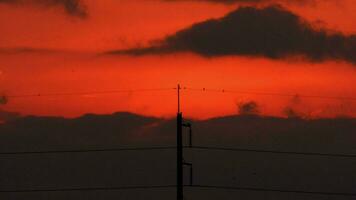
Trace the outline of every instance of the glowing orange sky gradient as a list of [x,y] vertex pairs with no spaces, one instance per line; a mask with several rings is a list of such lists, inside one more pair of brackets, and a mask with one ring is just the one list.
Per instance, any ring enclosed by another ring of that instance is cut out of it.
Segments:
[[[8,104],[0,105],[0,109],[19,112],[25,115],[50,115],[74,117],[87,113],[110,113],[118,111],[128,111],[146,115],[169,117],[174,116],[176,109],[176,93],[173,89],[177,83],[194,88],[230,89],[248,91],[296,94],[304,95],[356,97],[356,66],[348,63],[332,61],[313,63],[291,60],[270,60],[262,58],[239,57],[204,58],[197,55],[186,53],[138,57],[130,56],[101,55],[102,52],[114,49],[123,49],[140,45],[147,45],[150,41],[160,39],[192,24],[204,20],[223,16],[238,6],[221,4],[194,2],[164,2],[157,0],[148,1],[114,0],[86,0],[89,16],[86,20],[67,16],[58,8],[52,8],[45,11],[41,8],[33,7],[16,7],[0,4],[0,94],[10,95],[48,93],[64,93],[123,89],[160,88],[172,88],[172,91],[92,95],[16,98],[10,98]],[[269,96],[242,94],[195,92],[183,90],[182,95],[182,107],[187,116],[200,119],[237,113],[238,102],[255,101],[259,104],[262,114],[282,116],[284,107],[291,107],[304,115],[315,117],[356,116],[356,101],[309,98],[301,97],[298,103],[293,102],[293,97]],[[356,34],[356,25],[352,22],[356,17],[356,6],[352,0],[338,1],[331,0],[305,6],[289,4],[285,6],[314,23],[316,27],[322,26],[348,34]],[[18,47],[41,49],[41,51],[17,53],[10,51]]]

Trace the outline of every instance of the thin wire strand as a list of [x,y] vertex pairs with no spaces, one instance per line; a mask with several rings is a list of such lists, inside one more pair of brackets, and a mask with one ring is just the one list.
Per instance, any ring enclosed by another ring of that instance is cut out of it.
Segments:
[[36,97],[41,97],[60,96],[68,96],[87,95],[101,95],[106,94],[125,93],[130,93],[145,92],[149,92],[164,91],[175,90],[175,88],[171,87],[173,88],[164,88],[144,89],[135,89],[129,90],[131,89],[121,90],[114,90],[98,91],[78,92],[58,93],[47,93],[29,94],[11,95],[5,97],[12,98],[17,98]]
[[286,193],[305,194],[312,195],[316,195],[335,196],[356,196],[356,193],[352,193],[332,192],[321,192],[315,191],[295,190],[291,190],[273,189],[263,188],[247,187],[243,187],[223,186],[203,185],[192,185],[194,186],[189,186],[193,188],[212,189],[232,190],[243,190],[248,191],[265,192],[269,192]]
[[57,154],[76,153],[85,153],[104,152],[110,152],[129,151],[145,151],[150,150],[148,151],[161,150],[167,150],[176,149],[176,147],[139,147],[137,148],[119,148],[99,149],[90,149],[66,150],[62,150],[36,151],[8,152],[0,152],[0,155],[22,155],[41,154]]
[[[86,187],[76,188],[64,188],[42,189],[35,189],[13,190],[0,190],[0,193],[31,193],[54,192],[72,192],[95,191],[106,191],[129,190],[139,190],[154,189],[158,189],[175,188],[177,185],[154,185],[150,186],[130,186],[108,187],[92,187],[84,188]],[[314,195],[337,196],[356,196],[356,193],[331,192],[308,191],[304,190],[294,190],[272,189],[267,188],[247,187],[221,186],[208,185],[184,185],[184,187],[196,188],[207,189],[232,190],[241,190],[259,192],[267,192],[290,193],[303,194]]]
[[[326,99],[330,99],[351,100],[355,102],[356,98],[354,97],[328,96],[314,95],[290,94],[284,93],[262,92],[244,91],[225,89],[221,89],[199,88],[183,87],[180,89],[184,90],[200,92],[204,92],[227,93],[249,94],[256,95],[273,96],[292,97],[315,98]],[[5,97],[12,98],[16,98],[37,97],[60,96],[65,96],[88,95],[101,95],[106,94],[125,93],[148,92],[160,91],[177,90],[176,86],[171,88],[163,88],[141,89],[133,89],[115,90],[97,91],[79,92],[57,93],[46,93],[28,94],[10,95]]]
[[311,156],[330,157],[350,158],[356,158],[356,155],[350,154],[337,154],[319,153],[305,152],[285,151],[263,150],[252,149],[236,148],[215,147],[199,146],[194,146],[191,148],[201,150],[224,151],[241,152],[263,153],[279,154],[294,155]]
[[186,87],[182,89],[184,89],[189,91],[204,92],[226,93],[230,93],[247,94],[257,95],[272,96],[292,97],[314,98],[325,99],[330,99],[349,100],[356,101],[356,98],[354,97],[346,97],[334,96],[330,96],[310,95],[301,95],[297,93],[297,94],[278,93],[268,92],[258,92],[244,91],[232,90],[218,89],[198,88],[192,88]]
[[74,188],[64,188],[44,189],[34,189],[14,190],[0,190],[0,193],[28,193],[47,192],[69,192],[82,191],[80,192],[87,191],[107,191],[126,190],[135,190],[154,189],[158,189],[173,188],[177,186],[173,185],[154,185],[152,186],[130,186],[110,187],[102,187]]
[[[132,151],[144,151],[167,150],[174,150],[177,148],[174,146],[166,146],[162,147],[147,147],[125,148],[117,148],[95,149],[89,149],[67,150],[60,150],[38,151],[29,151],[7,152],[0,152],[0,155],[4,156],[9,155],[24,155],[47,154],[56,154],[79,153],[86,153],[105,152],[109,152]],[[200,146],[194,146],[192,147],[188,146],[184,146],[184,149],[208,150],[211,151],[225,151],[240,152],[263,153],[293,155],[310,156],[329,157],[352,158],[356,158],[356,155],[350,154],[343,154],[321,153],[306,152],[286,151],[264,150],[253,149],[237,148],[218,147]]]

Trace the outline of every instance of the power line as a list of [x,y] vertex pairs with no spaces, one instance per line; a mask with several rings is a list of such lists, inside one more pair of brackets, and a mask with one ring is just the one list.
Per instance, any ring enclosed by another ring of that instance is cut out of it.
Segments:
[[170,90],[174,90],[175,88],[171,87],[173,88],[163,88],[143,89],[133,89],[117,90],[113,90],[93,91],[73,92],[63,93],[44,93],[32,94],[28,94],[10,95],[5,97],[12,98],[18,98],[37,97],[42,97],[61,96],[68,96],[87,95],[100,95],[107,94],[124,93],[128,93],[147,92],[166,91]]
[[[35,97],[39,97],[62,96],[66,96],[89,95],[102,95],[106,94],[125,93],[149,92],[161,91],[178,90],[174,87],[169,88],[162,88],[140,89],[123,89],[113,90],[93,91],[71,92],[46,93],[28,94],[9,95],[5,97],[12,98],[18,98]],[[244,91],[240,90],[220,89],[198,88],[183,87],[180,89],[185,90],[200,92],[205,92],[228,93],[249,94],[256,95],[273,96],[292,97],[315,98],[325,99],[329,99],[350,100],[355,101],[356,97],[329,96],[313,95],[305,95],[296,93],[296,94],[281,93],[267,92],[262,92]]]
[[316,191],[296,190],[292,190],[272,189],[265,188],[247,187],[242,187],[226,186],[222,186],[204,185],[193,185],[189,187],[198,188],[214,189],[229,190],[243,190],[248,191],[267,192],[287,193],[303,194],[314,195],[339,196],[356,196],[356,193],[352,193],[332,192],[320,192]]
[[28,193],[47,192],[67,192],[82,191],[80,192],[87,191],[106,191],[125,190],[136,190],[153,189],[157,189],[174,188],[177,186],[173,185],[154,185],[152,186],[128,186],[108,187],[91,187],[85,188],[87,187],[75,188],[63,188],[43,189],[34,189],[14,190],[0,190],[0,193]]
[[297,97],[310,98],[329,99],[348,100],[356,101],[356,99],[355,97],[351,97],[331,96],[327,96],[313,95],[309,95],[291,94],[283,93],[263,92],[258,92],[246,91],[232,90],[218,89],[198,88],[192,88],[186,87],[182,89],[199,92],[207,92],[226,93],[230,93],[247,94],[258,95],[269,96],[273,96],[292,97]]
[[151,151],[158,150],[169,150],[177,148],[175,147],[140,147],[136,148],[118,148],[98,149],[81,149],[75,150],[58,150],[40,151],[36,151],[8,152],[0,152],[0,155],[21,155],[40,154],[53,154],[80,153],[84,153],[103,152],[110,152],[129,151],[142,151],[147,150]]
[[[80,153],[86,153],[105,152],[109,152],[132,151],[144,151],[167,150],[174,150],[178,147],[172,146],[166,146],[162,147],[144,147],[122,148],[116,148],[94,149],[88,149],[66,150],[59,150],[37,151],[26,151],[4,152],[0,152],[0,155],[4,156],[5,155],[29,155],[34,154],[32,155],[39,154],[57,154]],[[350,154],[344,154],[322,153],[305,152],[287,151],[281,151],[269,150],[255,149],[235,148],[219,147],[197,146],[184,146],[185,149],[207,150],[216,151],[223,151],[242,152],[263,153],[280,154],[293,155],[312,156],[329,157],[352,158],[356,158],[356,155]]]
[[[64,188],[42,189],[34,189],[12,190],[0,190],[0,193],[30,193],[51,192],[73,192],[78,191],[76,192],[93,191],[105,191],[128,190],[137,190],[156,189],[160,189],[175,188],[177,185],[153,185],[149,186],[128,186],[106,187],[91,187],[69,188]],[[260,192],[267,192],[290,193],[304,194],[315,195],[338,196],[356,196],[356,193],[329,192],[308,191],[304,190],[294,190],[272,189],[265,188],[249,187],[243,187],[225,186],[203,185],[183,185],[185,187],[208,189],[234,190],[240,190]]]
[[194,146],[191,148],[195,149],[204,150],[226,151],[239,152],[244,152],[263,153],[281,154],[292,155],[312,156],[331,157],[350,158],[356,158],[356,155],[350,154],[336,154],[322,153],[302,152],[288,151],[284,151],[264,150],[250,149],[238,148],[234,148],[218,147],[214,147],[198,146]]

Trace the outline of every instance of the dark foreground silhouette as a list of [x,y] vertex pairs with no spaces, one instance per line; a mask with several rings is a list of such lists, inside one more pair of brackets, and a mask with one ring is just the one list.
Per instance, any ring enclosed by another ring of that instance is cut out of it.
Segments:
[[[60,153],[54,154],[0,154],[0,191],[38,189],[112,187],[146,185],[175,185],[176,153],[174,149],[158,150],[105,152]],[[335,157],[243,152],[199,150],[185,149],[185,158],[194,164],[194,184],[239,187],[252,187],[278,189],[356,193],[356,175],[354,171],[356,164],[356,158],[341,158]],[[25,117],[14,119],[0,126],[0,152],[14,152],[122,148],[143,147],[175,147],[175,119],[169,120],[126,113],[116,113],[111,115],[87,115],[74,119],[68,119],[52,117]],[[328,119],[306,120],[295,118],[289,119],[270,117],[248,116],[229,116],[200,121],[190,121],[193,126],[193,146],[202,146],[256,149],[262,150],[346,154],[356,154],[356,119]],[[92,200],[105,199],[175,199],[175,188],[107,191],[70,191],[64,192],[0,193],[0,199],[24,199],[28,200],[61,199],[71,200],[86,199]],[[185,188],[186,199],[267,199],[276,200],[353,199],[356,197],[348,197],[248,191],[237,191],[191,188]],[[189,179],[187,169],[185,180]]]

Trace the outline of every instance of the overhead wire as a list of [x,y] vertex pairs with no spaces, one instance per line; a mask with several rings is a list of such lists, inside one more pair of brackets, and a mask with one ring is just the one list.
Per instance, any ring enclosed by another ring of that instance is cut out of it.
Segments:
[[78,153],[85,153],[104,152],[111,152],[130,151],[146,151],[163,150],[167,150],[176,149],[176,147],[172,147],[166,146],[168,147],[142,147],[122,148],[113,148],[93,149],[86,149],[66,150],[57,150],[37,151],[24,151],[4,152],[0,152],[0,155],[4,156],[5,155],[22,155],[41,154],[59,154]]
[[[24,151],[4,152],[0,152],[0,156],[20,155],[51,154],[57,154],[80,153],[86,153],[105,152],[109,152],[132,151],[144,151],[167,150],[174,150],[178,147],[174,146],[159,146],[157,147],[143,147],[113,148],[91,149],[86,149],[64,150],[56,150],[34,151]],[[227,147],[223,147],[201,146],[184,146],[184,149],[216,151],[221,151],[242,152],[261,153],[278,154],[293,155],[310,156],[329,157],[352,158],[356,158],[356,154],[347,154],[325,153],[309,152],[287,151],[268,150],[260,149],[236,148]]]
[[[131,190],[161,189],[165,189],[174,188],[177,186],[175,185],[149,185],[145,186],[121,186],[99,187],[83,187],[61,188],[46,188],[26,189],[4,190],[0,190],[0,193],[32,193],[55,192],[72,192],[105,191]],[[356,196],[356,193],[336,192],[327,192],[315,191],[301,190],[281,189],[267,188],[251,187],[229,186],[205,185],[195,184],[193,185],[184,185],[184,187],[203,189],[227,190],[238,190],[260,192],[267,192],[288,193],[303,194],[314,195],[337,196]]]
[[290,151],[281,151],[271,150],[253,149],[239,148],[219,147],[218,147],[198,146],[194,146],[191,148],[199,150],[222,151],[241,152],[261,153],[279,154],[292,155],[311,156],[330,157],[350,158],[356,158],[356,155],[352,154],[345,154],[325,153],[306,152]]
[[74,188],[76,187],[70,188],[50,188],[46,189],[42,188],[32,189],[26,189],[6,190],[0,190],[0,193],[28,193],[47,192],[73,192],[77,191],[81,192],[86,191],[106,191],[125,190],[135,190],[154,189],[158,189],[173,188],[177,186],[173,185],[152,185],[150,186],[121,186],[101,187],[82,187]]
[[245,94],[254,95],[273,96],[290,97],[294,97],[313,98],[326,99],[330,99],[347,100],[356,101],[356,98],[354,97],[335,96],[331,96],[311,95],[307,95],[296,93],[297,94],[269,92],[265,92],[245,91],[240,90],[224,89],[220,89],[200,88],[195,88],[185,87],[182,89],[190,91],[202,92],[206,92],[225,93],[230,93]]
[[312,195],[316,195],[335,196],[345,196],[349,197],[352,196],[356,196],[356,193],[335,192],[322,192],[316,191],[298,190],[278,189],[265,188],[251,187],[224,186],[204,185],[193,185],[189,187],[195,188],[208,189],[228,190],[238,190],[264,192],[269,192],[286,193],[305,194]]
[[141,89],[128,89],[112,90],[92,91],[69,92],[47,93],[43,93],[25,94],[9,95],[5,95],[5,97],[10,98],[17,98],[36,97],[42,97],[61,96],[68,96],[87,95],[100,95],[109,94],[124,93],[128,93],[147,92],[153,92],[174,90],[175,88],[171,87],[173,88],[161,88]]
[[[68,92],[46,93],[21,94],[5,95],[8,98],[16,98],[37,97],[60,96],[65,96],[88,95],[102,95],[106,94],[125,93],[148,92],[175,90],[178,88],[174,87],[168,87],[166,88],[159,88],[137,89],[124,89],[110,90],[90,91]],[[356,100],[356,97],[338,96],[333,96],[311,95],[300,94],[298,93],[294,94],[288,93],[266,92],[249,91],[245,90],[222,89],[202,88],[182,87],[181,89],[183,90],[201,92],[229,93],[247,94],[254,95],[274,96],[291,97],[315,98],[326,99],[352,100],[352,101]]]

